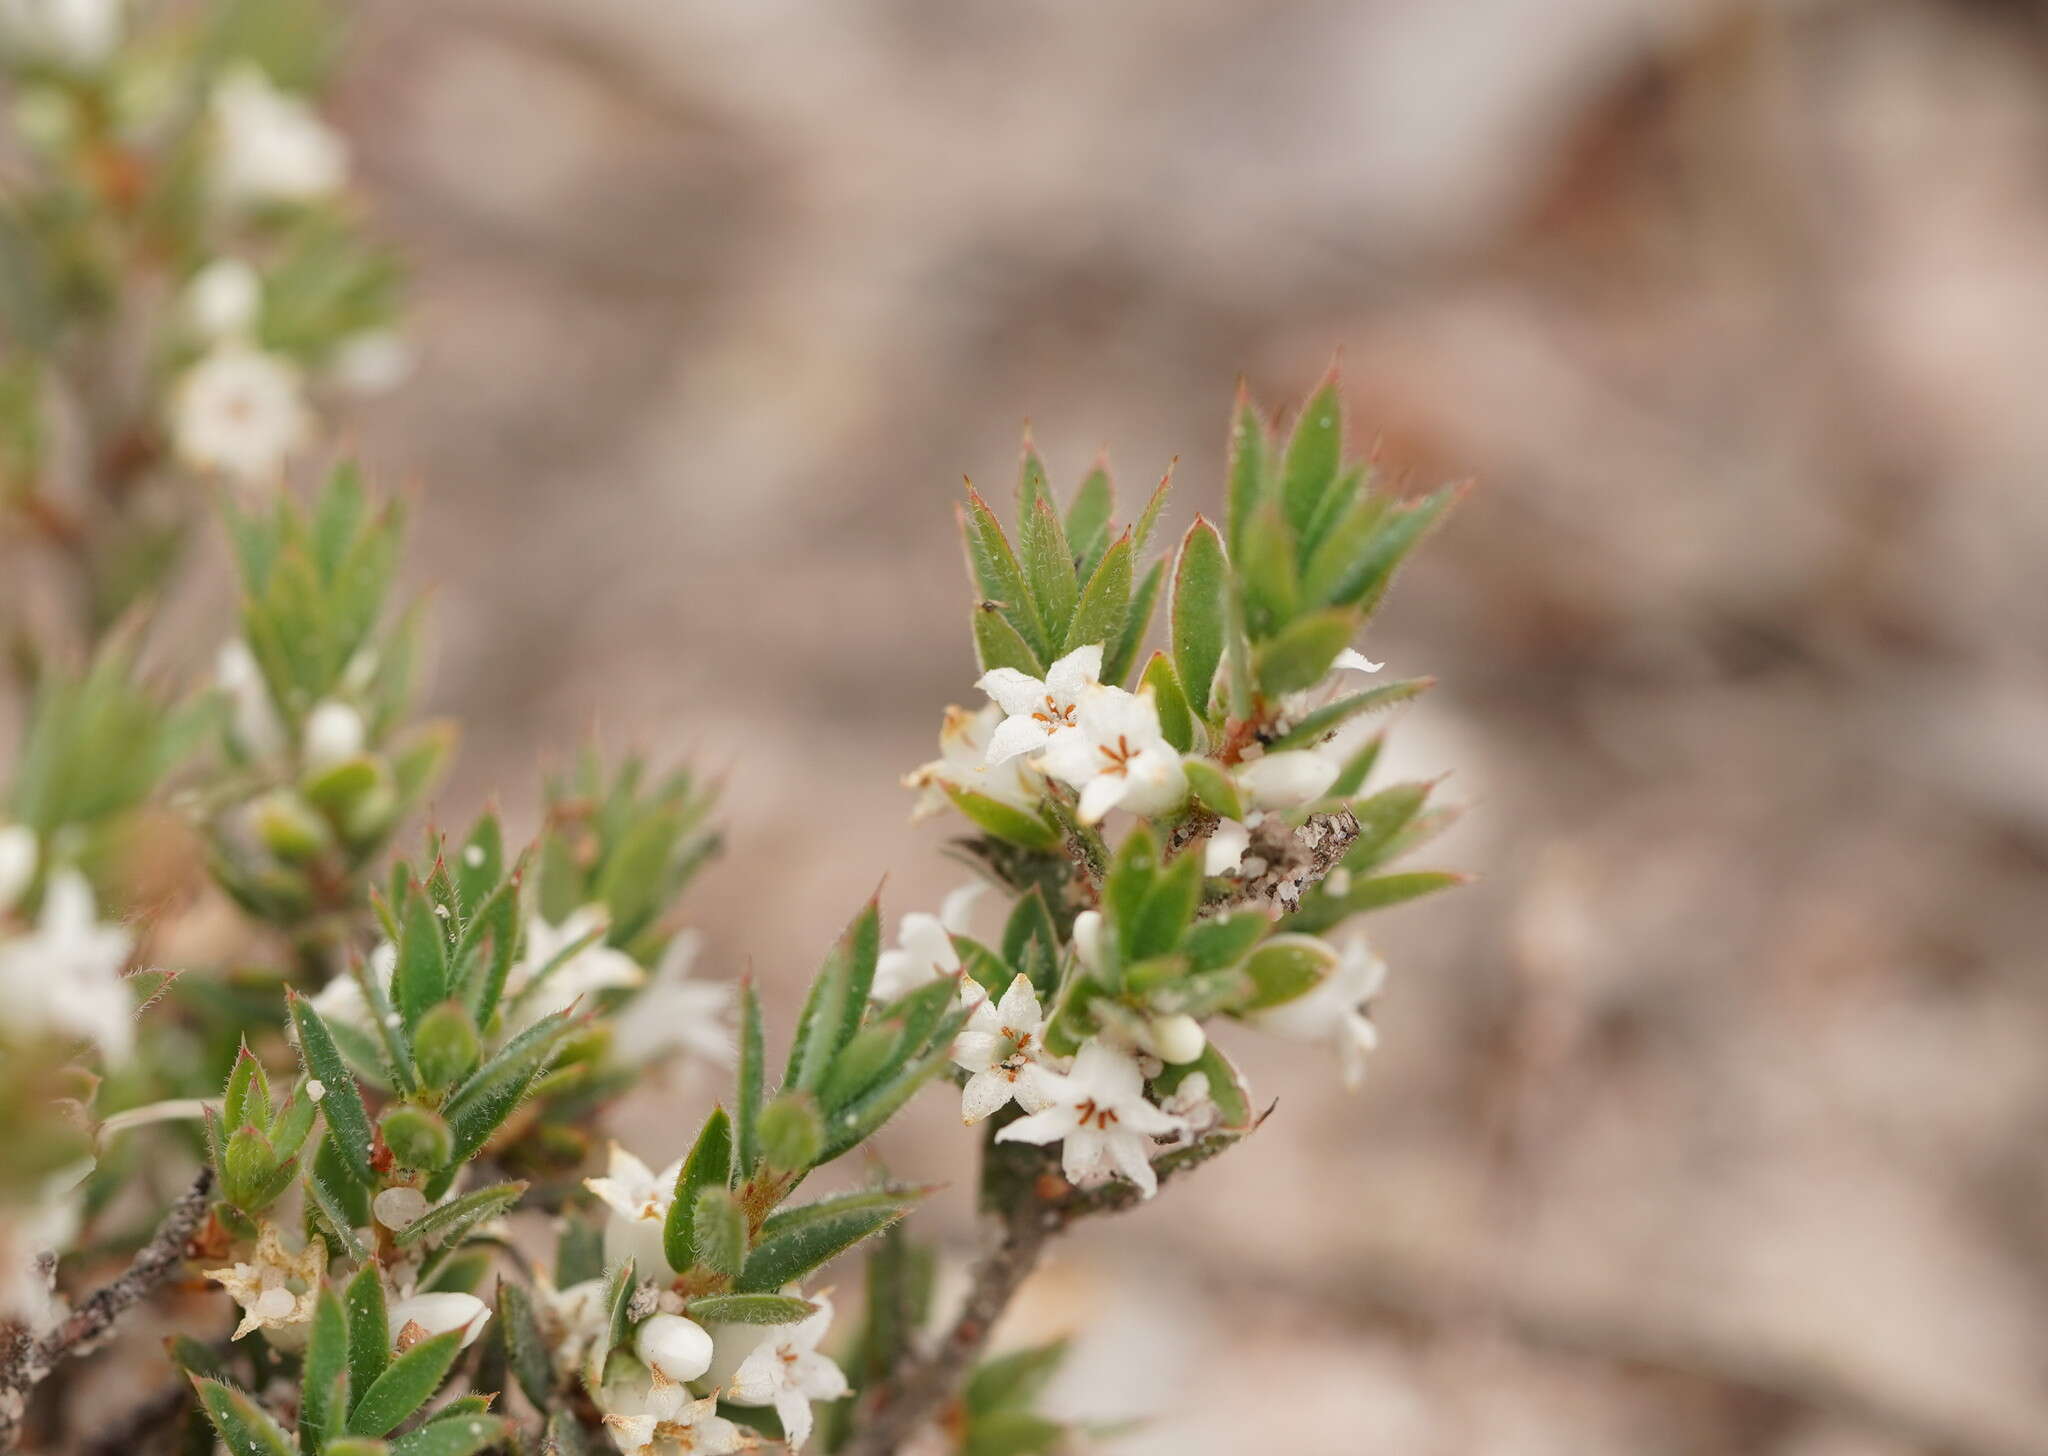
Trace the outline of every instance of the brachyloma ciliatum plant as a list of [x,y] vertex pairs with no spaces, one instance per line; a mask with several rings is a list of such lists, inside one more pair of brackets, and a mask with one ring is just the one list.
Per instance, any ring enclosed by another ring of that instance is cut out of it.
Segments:
[[[50,192],[9,216],[10,310],[30,299],[46,329],[10,337],[0,376],[29,380],[0,476],[9,524],[78,568],[90,652],[23,651],[27,715],[0,829],[0,1444],[81,1450],[71,1384],[87,1352],[146,1300],[176,1332],[96,1449],[273,1456],[457,1456],[490,1450],[671,1456],[778,1448],[1005,1456],[1073,1450],[1091,1437],[1039,1407],[1062,1346],[987,1352],[990,1332],[1050,1241],[1077,1220],[1129,1207],[1250,1135],[1263,1114],[1224,1046],[1260,1034],[1325,1044],[1354,1085],[1376,1036],[1368,1013],[1384,971],[1350,921],[1457,882],[1453,873],[1389,869],[1446,822],[1423,783],[1373,787],[1377,716],[1426,685],[1386,679],[1355,647],[1399,566],[1453,497],[1401,498],[1345,459],[1341,390],[1333,375],[1280,436],[1243,396],[1233,412],[1224,504],[1162,551],[1163,482],[1128,526],[1100,467],[1062,504],[1028,446],[1008,521],[972,490],[960,510],[983,703],[945,712],[938,758],[907,776],[920,813],[955,815],[975,882],[886,934],[878,903],[855,913],[778,1037],[752,985],[698,980],[677,900],[717,842],[701,782],[588,750],[543,790],[538,838],[510,845],[495,811],[458,834],[406,830],[454,745],[450,729],[412,717],[418,617],[394,598],[402,521],[344,466],[302,498],[279,481],[298,436],[261,461],[235,428],[268,429],[261,411],[227,411],[220,459],[178,450],[141,469],[173,501],[203,501],[193,471],[233,475],[213,491],[242,603],[207,684],[182,695],[138,673],[144,598],[171,567],[121,568],[130,486],[55,446],[49,426],[97,376],[62,340],[93,337],[165,254],[120,252],[134,219],[37,220],[134,206],[180,175],[197,214],[180,267],[289,256],[296,208],[333,208],[331,188],[283,188],[233,243],[216,242],[223,201],[221,87],[271,88],[269,166],[299,176],[339,143],[262,68],[263,9],[184,7],[164,32],[129,33],[86,0],[0,0],[0,26]],[[975,1132],[989,1241],[957,1302],[934,1299],[934,1253],[904,1222],[928,1192],[850,1155],[936,1083]],[[657,1171],[601,1134],[609,1107],[679,1057],[729,1068],[729,1094],[679,1111],[696,1130],[684,1158]],[[155,950],[191,903],[238,917],[211,959]],[[175,46],[174,72],[214,91],[171,112],[122,110]],[[115,248],[91,289],[43,291],[86,235]],[[178,385],[134,399],[131,427],[152,436],[181,406]],[[858,1307],[835,1309],[825,1271],[861,1246]],[[303,276],[353,297],[346,248]],[[287,349],[260,321],[235,350]]]

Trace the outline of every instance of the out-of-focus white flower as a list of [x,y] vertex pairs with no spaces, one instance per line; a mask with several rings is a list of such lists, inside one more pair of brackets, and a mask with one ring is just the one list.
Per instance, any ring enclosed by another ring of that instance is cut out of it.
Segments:
[[46,1031],[95,1041],[110,1062],[126,1058],[133,1046],[135,1009],[122,974],[134,940],[124,927],[98,921],[92,889],[82,874],[68,867],[50,873],[35,929],[31,934],[0,942],[0,1021],[18,1030]]
[[214,87],[211,108],[216,134],[214,181],[224,201],[258,204],[316,200],[338,190],[346,180],[348,165],[346,147],[340,136],[320,120],[305,100],[279,90],[260,69],[244,64],[223,77]]
[[814,1296],[818,1310],[796,1324],[766,1327],[766,1336],[740,1364],[724,1394],[727,1401],[741,1406],[773,1405],[792,1451],[800,1448],[808,1438],[813,1424],[812,1400],[838,1400],[851,1392],[841,1368],[815,1348],[829,1328],[833,1312],[829,1296]]
[[221,1283],[245,1312],[232,1338],[239,1339],[260,1328],[274,1344],[282,1334],[287,1340],[302,1339],[312,1317],[327,1265],[326,1247],[318,1238],[310,1239],[297,1254],[286,1248],[280,1228],[268,1221],[261,1223],[251,1261],[202,1272],[205,1278]]
[[[1164,1063],[1185,1063],[1198,1059],[1206,1046],[1206,1035],[1197,1019],[1184,1013],[1145,1015],[1112,1001],[1102,1000],[1095,1003],[1092,1011],[1102,1026],[1104,1040],[1123,1050],[1144,1053]],[[1104,969],[1104,937],[1107,926],[1100,911],[1089,910],[1077,914],[1072,930],[1072,945],[1083,968],[1098,975]]]
[[1132,694],[1117,688],[1099,685],[1085,690],[1078,703],[1075,728],[1057,734],[1047,745],[1039,764],[1046,773],[1079,790],[1078,817],[1085,823],[1096,823],[1112,810],[1121,808],[1140,815],[1158,814],[1176,806],[1186,797],[1186,780],[1179,753],[1164,739],[1150,690]]
[[973,792],[1015,808],[1030,810],[1043,794],[1043,781],[1021,754],[992,765],[987,762],[991,738],[1004,717],[1001,707],[993,702],[972,713],[956,706],[947,708],[940,735],[940,756],[903,777],[903,786],[920,791],[913,809],[913,820],[925,818],[949,806],[948,788]]
[[693,1397],[687,1385],[667,1379],[656,1372],[635,1374],[629,1379],[607,1381],[596,1397],[605,1425],[622,1456],[727,1456],[753,1446],[752,1436],[731,1421],[716,1414],[718,1396]]
[[1204,846],[1204,873],[1209,876],[1229,875],[1237,871],[1250,844],[1250,827],[1245,823],[1233,820],[1222,820],[1211,834]]
[[721,1066],[730,1066],[736,1058],[731,1016],[734,1000],[732,983],[695,980],[690,974],[702,945],[699,933],[686,929],[671,939],[645,988],[612,1023],[612,1051],[621,1062],[638,1065],[676,1048]]
[[585,1187],[604,1202],[611,1211],[603,1236],[607,1269],[615,1269],[627,1258],[635,1259],[636,1277],[660,1277],[668,1267],[663,1244],[663,1229],[674,1195],[674,1187],[682,1166],[680,1158],[656,1175],[636,1156],[614,1143],[610,1144],[606,1176],[584,1179]]
[[1269,753],[1240,765],[1234,774],[1240,790],[1253,806],[1259,809],[1288,809],[1310,802],[1322,795],[1336,779],[1343,765],[1336,758],[1317,750],[1294,749]]
[[222,257],[207,264],[194,275],[184,289],[183,304],[187,325],[200,337],[210,342],[248,335],[254,328],[260,311],[261,282],[254,268],[240,258]]
[[1376,673],[1384,669],[1384,664],[1371,661],[1354,648],[1347,647],[1339,653],[1332,663],[1332,671],[1356,671],[1366,673]]
[[177,382],[171,403],[171,424],[176,452],[189,467],[202,471],[217,471],[241,483],[260,483],[278,474],[290,456],[309,441],[313,422],[303,396],[300,370],[291,361],[235,341],[224,341],[192,365]]
[[1149,1160],[1153,1138],[1185,1133],[1186,1120],[1153,1106],[1143,1095],[1143,1076],[1134,1056],[1097,1038],[1082,1046],[1069,1073],[1046,1075],[1049,1106],[999,1129],[997,1141],[1022,1141],[1041,1145],[1062,1141],[1062,1166],[1068,1181],[1081,1188],[1098,1186],[1119,1173],[1137,1186],[1145,1199],[1157,1192],[1157,1178]]
[[303,736],[303,755],[307,768],[316,772],[336,766],[362,754],[367,736],[367,730],[361,713],[351,705],[331,699],[324,699],[313,707],[305,722]]
[[38,841],[33,831],[22,825],[0,826],[0,914],[4,914],[14,906],[33,881],[39,857]]
[[991,737],[984,759],[990,767],[1043,748],[1076,730],[1079,701],[1085,691],[1098,684],[1104,648],[1100,643],[1075,649],[1053,663],[1042,680],[1011,668],[995,668],[984,674],[976,683],[1007,715]]
[[947,895],[937,916],[924,912],[909,912],[900,919],[896,946],[883,951],[879,957],[871,994],[876,1000],[888,1002],[929,981],[958,972],[962,964],[950,936],[964,933],[973,904],[988,886],[978,881],[958,887]]
[[391,1340],[402,1351],[424,1339],[459,1329],[465,1331],[461,1346],[466,1349],[479,1336],[491,1317],[491,1310],[483,1301],[468,1293],[451,1291],[419,1293],[391,1303],[387,1315]]
[[536,1320],[558,1372],[566,1378],[577,1374],[593,1345],[609,1337],[608,1282],[602,1278],[587,1279],[559,1290],[542,1275],[532,1287]]
[[609,917],[605,907],[593,903],[574,910],[556,926],[537,914],[528,918],[522,958],[508,972],[505,990],[508,1030],[520,1031],[555,1013],[569,1009],[585,997],[602,990],[639,986],[647,979],[644,971],[629,955],[604,943]]
[[342,340],[329,360],[328,371],[337,384],[353,393],[366,396],[386,393],[404,382],[413,370],[412,351],[396,332],[388,329],[374,329],[356,333]]
[[[344,1024],[372,1034],[377,1031],[372,1007],[354,973],[344,971],[335,975],[309,999],[311,1006],[327,1022]],[[397,948],[389,942],[380,942],[371,952],[367,965],[367,974],[374,977],[388,1000],[395,973]]]
[[35,1197],[0,1214],[0,1325],[15,1321],[33,1333],[47,1328],[62,1315],[62,1303],[54,1294],[55,1255],[67,1247],[77,1234],[82,1185],[95,1165],[88,1158],[45,1179]]
[[124,30],[123,0],[0,0],[0,48],[24,57],[72,69],[88,69],[106,62],[118,47]]
[[232,731],[239,746],[252,757],[271,757],[281,752],[286,738],[267,684],[255,655],[244,640],[234,639],[222,645],[216,659],[215,675],[218,686],[229,695],[232,709]]
[[642,1322],[634,1336],[635,1352],[643,1363],[662,1377],[681,1383],[700,1378],[711,1366],[714,1348],[712,1338],[702,1326],[684,1316],[657,1312]]
[[1206,1072],[1190,1072],[1159,1104],[1162,1111],[1182,1119],[1185,1129],[1174,1138],[1174,1145],[1182,1145],[1198,1140],[1221,1125],[1223,1118],[1222,1110],[1211,1094],[1211,1084]]
[[1037,1112],[1049,1104],[1049,1096],[1041,1082],[1046,1071],[1042,1009],[1029,977],[1019,973],[997,1003],[975,984],[963,991],[979,1000],[951,1050],[954,1063],[972,1074],[963,1089],[961,1108],[963,1124],[974,1125],[1013,1100],[1027,1112]]
[[1260,1029],[1291,1040],[1329,1044],[1338,1055],[1345,1087],[1355,1089],[1362,1084],[1369,1054],[1378,1046],[1378,1031],[1370,1019],[1370,1003],[1384,985],[1388,969],[1360,935],[1347,942],[1329,976],[1306,994],[1273,1007],[1247,1014],[1244,1019]]

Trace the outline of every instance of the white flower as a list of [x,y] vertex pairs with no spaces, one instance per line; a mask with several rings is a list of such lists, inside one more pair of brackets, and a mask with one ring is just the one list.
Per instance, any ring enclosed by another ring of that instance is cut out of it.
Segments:
[[1204,873],[1209,876],[1220,876],[1232,874],[1237,870],[1250,843],[1250,827],[1245,823],[1233,820],[1221,820],[1204,845]]
[[307,767],[316,772],[331,768],[358,756],[365,746],[367,731],[362,715],[352,706],[332,699],[324,699],[315,705],[307,717],[303,732],[303,755]]
[[636,1156],[613,1143],[609,1147],[607,1176],[584,1179],[585,1187],[608,1205],[612,1212],[603,1235],[607,1268],[616,1268],[628,1257],[635,1259],[636,1277],[661,1277],[668,1268],[662,1234],[681,1167],[680,1158],[656,1175]]
[[535,1316],[546,1346],[550,1350],[556,1370],[567,1379],[580,1371],[591,1347],[609,1337],[608,1281],[601,1277],[584,1280],[559,1290],[543,1275],[537,1278],[532,1287]]
[[342,340],[335,350],[327,368],[337,384],[355,394],[370,395],[385,393],[402,383],[412,373],[412,353],[400,336],[387,328],[357,332]]
[[719,1397],[693,1398],[687,1386],[654,1373],[644,1377],[637,1374],[632,1379],[608,1381],[597,1396],[604,1423],[623,1456],[730,1456],[753,1445],[750,1436],[734,1423],[715,1414]]
[[509,1031],[519,1031],[601,990],[639,986],[646,980],[645,972],[629,955],[604,943],[609,914],[602,905],[590,904],[571,912],[559,925],[552,925],[536,913],[528,919],[522,959],[509,970],[504,994],[509,1005],[507,1024]]
[[387,1314],[390,1338],[401,1351],[423,1340],[458,1329],[465,1331],[460,1347],[466,1348],[476,1340],[491,1317],[491,1310],[483,1301],[466,1292],[421,1292],[392,1303]]
[[214,88],[211,107],[216,133],[215,182],[223,199],[239,203],[301,202],[320,198],[341,188],[348,170],[346,147],[339,135],[323,123],[304,100],[278,90],[259,69],[245,64],[222,79]]
[[[334,976],[309,999],[310,1006],[327,1022],[344,1024],[374,1035],[377,1029],[371,1006],[355,974],[343,970]],[[380,943],[371,951],[366,972],[375,978],[388,1000],[395,973],[397,948],[388,941]]]
[[33,880],[39,856],[38,841],[33,831],[22,825],[0,826],[0,916],[12,909]]
[[81,1187],[95,1166],[89,1158],[49,1176],[27,1202],[11,1207],[0,1219],[0,1326],[13,1321],[37,1333],[60,1318],[63,1306],[53,1293],[55,1255],[74,1240],[80,1223]]
[[303,398],[300,371],[291,361],[231,340],[217,345],[188,369],[176,384],[171,405],[171,427],[178,456],[193,470],[218,471],[241,483],[261,482],[277,474],[291,455],[309,440],[313,422]]
[[815,1296],[817,1311],[797,1324],[768,1327],[768,1334],[741,1363],[725,1392],[725,1399],[734,1404],[750,1406],[774,1405],[791,1451],[797,1450],[807,1439],[813,1426],[812,1400],[839,1400],[851,1391],[841,1368],[815,1348],[829,1328],[833,1309],[828,1295]]
[[310,1239],[296,1255],[287,1249],[278,1226],[265,1221],[260,1224],[251,1262],[237,1262],[229,1267],[203,1271],[203,1277],[221,1283],[245,1312],[232,1338],[239,1339],[262,1328],[273,1344],[281,1334],[288,1340],[302,1338],[311,1320],[328,1263],[325,1246],[319,1238]]
[[1332,671],[1356,671],[1366,673],[1377,673],[1383,669],[1385,664],[1371,661],[1354,648],[1347,647],[1339,653],[1332,663]]
[[880,953],[871,993],[875,1001],[888,1002],[932,980],[959,972],[961,963],[950,936],[964,932],[972,906],[988,886],[978,881],[961,886],[947,895],[937,916],[922,912],[906,913],[899,922],[897,945]]
[[123,27],[123,0],[0,0],[0,52],[12,51],[21,56],[76,69],[91,68],[108,61],[120,43]]
[[1029,976],[1018,974],[999,1002],[990,999],[976,984],[968,994],[978,994],[979,1002],[952,1046],[953,1063],[972,1074],[962,1091],[962,1122],[973,1125],[1014,1100],[1028,1113],[1043,1110],[1050,1100],[1042,1081],[1047,1071],[1042,1036],[1044,1017]]
[[1298,998],[1244,1016],[1253,1026],[1290,1040],[1329,1043],[1339,1056],[1345,1087],[1355,1090],[1363,1081],[1368,1054],[1378,1045],[1378,1032],[1369,1017],[1370,1003],[1384,984],[1388,968],[1370,949],[1361,936],[1345,945],[1334,968],[1318,986]]
[[1253,806],[1260,809],[1284,809],[1293,808],[1319,798],[1337,777],[1342,766],[1338,759],[1317,750],[1294,749],[1269,753],[1241,764],[1234,775],[1240,790]]
[[1187,1123],[1144,1100],[1142,1071],[1133,1055],[1097,1038],[1083,1045],[1068,1074],[1046,1074],[1050,1105],[999,1130],[997,1141],[1022,1141],[1041,1145],[1063,1140],[1062,1163],[1067,1179],[1077,1187],[1095,1187],[1119,1173],[1137,1185],[1146,1199],[1155,1194],[1158,1182],[1149,1158],[1151,1139],[1183,1133]]
[[249,755],[260,758],[276,756],[284,746],[285,732],[259,664],[246,642],[236,638],[222,645],[217,655],[215,671],[217,685],[230,696],[232,711],[232,733],[238,745]]
[[1186,796],[1186,780],[1179,753],[1164,739],[1150,690],[1133,695],[1115,687],[1097,686],[1086,690],[1078,704],[1076,728],[1057,735],[1045,749],[1040,765],[1045,772],[1079,790],[1078,817],[1085,823],[1096,823],[1113,809],[1122,808],[1139,815],[1157,814],[1178,805]]
[[634,1336],[634,1349],[640,1360],[659,1375],[676,1382],[687,1382],[701,1377],[710,1368],[714,1348],[712,1339],[702,1326],[684,1316],[668,1313],[656,1313],[643,1321]]
[[135,1008],[122,974],[134,941],[126,928],[98,921],[92,889],[81,873],[67,867],[50,873],[34,933],[0,942],[0,1022],[22,1030],[41,1030],[95,1041],[110,1063],[126,1058],[133,1046]]
[[1103,651],[1101,643],[1081,647],[1055,661],[1041,681],[1013,668],[995,668],[984,674],[976,683],[1005,713],[1005,720],[993,731],[984,759],[990,767],[1041,749],[1074,731],[1081,694],[1098,683]]
[[949,807],[948,788],[970,791],[1015,808],[1031,810],[1043,793],[1043,782],[1022,754],[993,765],[987,763],[990,740],[1004,717],[1001,707],[992,702],[972,713],[956,706],[947,708],[940,735],[940,757],[905,775],[903,785],[921,791],[913,810],[913,820],[921,819]]
[[645,988],[612,1023],[612,1052],[622,1063],[641,1064],[676,1047],[723,1067],[735,1061],[734,1038],[730,1020],[734,1001],[732,984],[691,979],[690,973],[702,944],[695,930],[685,930],[671,939]]
[[261,301],[261,282],[254,268],[241,259],[226,257],[214,260],[199,270],[186,285],[182,301],[186,322],[196,335],[209,342],[250,334],[257,320]]

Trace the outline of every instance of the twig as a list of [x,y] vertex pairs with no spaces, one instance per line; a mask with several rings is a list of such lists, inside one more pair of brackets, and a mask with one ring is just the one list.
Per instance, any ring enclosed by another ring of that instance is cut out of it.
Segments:
[[10,1348],[0,1349],[0,1451],[14,1449],[33,1391],[65,1357],[86,1351],[110,1331],[122,1314],[152,1293],[174,1272],[185,1257],[186,1246],[204,1218],[213,1184],[212,1169],[203,1167],[191,1185],[167,1211],[154,1234],[121,1275],[83,1299],[70,1315],[39,1340],[22,1331],[14,1336]]

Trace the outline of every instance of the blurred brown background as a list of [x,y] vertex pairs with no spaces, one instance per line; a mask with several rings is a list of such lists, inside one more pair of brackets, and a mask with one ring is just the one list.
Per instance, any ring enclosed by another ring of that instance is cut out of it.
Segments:
[[[2016,0],[1461,0],[993,4],[985,1],[369,0],[340,108],[383,225],[413,261],[418,377],[360,426],[369,459],[420,490],[416,577],[437,583],[438,705],[469,723],[448,817],[497,792],[530,818],[534,764],[588,730],[726,768],[732,851],[693,896],[714,976],[756,967],[783,1011],[830,936],[886,871],[888,909],[930,908],[958,876],[894,779],[929,754],[943,705],[972,699],[964,585],[949,513],[963,472],[1006,493],[1025,417],[1067,487],[1107,442],[1128,502],[1178,453],[1177,522],[1216,501],[1233,376],[1270,402],[1300,397],[1341,346],[1355,413],[1417,484],[1475,474],[1483,486],[1406,577],[1365,647],[1443,685],[1400,726],[1398,773],[1450,770],[1473,813],[1436,858],[1483,874],[1480,887],[1381,917],[1387,1047],[1364,1097],[1248,1034],[1231,1043],[1279,1111],[1260,1135],[1200,1179],[1074,1243],[1019,1325],[1090,1329],[1061,1399],[1089,1415],[1154,1417],[1116,1450],[1160,1453],[1777,1453],[1818,1456],[2048,1452],[2048,986],[2041,974],[2048,902],[2048,9]],[[959,1178],[963,1143],[935,1096],[891,1151],[900,1172]],[[668,1157],[684,1124],[653,1100],[632,1116],[645,1152]],[[958,1194],[935,1222],[964,1256],[973,1232]]]

